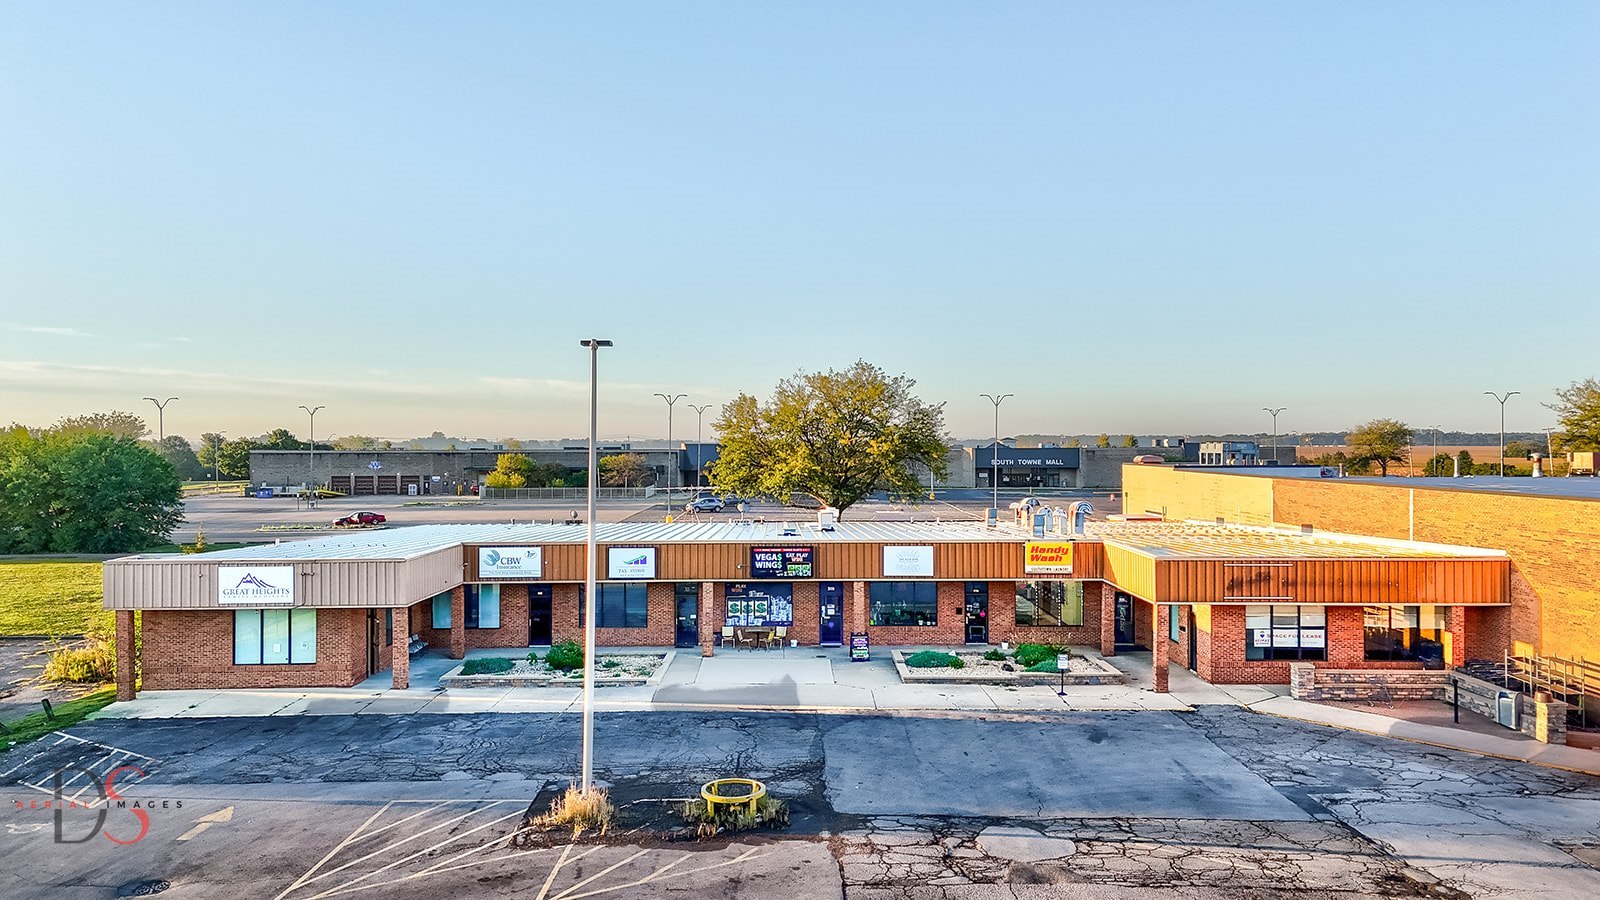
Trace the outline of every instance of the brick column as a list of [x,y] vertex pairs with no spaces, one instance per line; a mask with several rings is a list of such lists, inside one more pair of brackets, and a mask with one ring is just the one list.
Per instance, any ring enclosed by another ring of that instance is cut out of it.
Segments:
[[121,701],[133,700],[136,696],[136,680],[137,664],[135,612],[131,610],[118,610],[115,614],[116,682],[116,700]]
[[1467,643],[1466,608],[1462,606],[1447,607],[1447,628],[1449,633],[1448,650],[1449,655],[1445,662],[1446,667],[1452,669],[1460,667],[1465,664]]
[[402,690],[409,688],[409,656],[410,634],[409,607],[396,607],[392,611],[394,625],[393,630],[394,641],[390,649],[393,689]]
[[868,583],[863,581],[850,582],[845,600],[844,620],[845,630],[845,643],[848,647],[850,633],[866,633],[868,620]]
[[1115,616],[1116,610],[1114,588],[1108,583],[1101,582],[1099,586],[1100,606],[1100,651],[1102,656],[1115,656]]
[[713,657],[715,652],[715,643],[720,631],[720,625],[724,619],[717,598],[716,582],[702,582],[700,586],[698,616],[700,649],[703,657]]
[[1169,607],[1165,604],[1154,604],[1154,619],[1152,641],[1153,679],[1153,691],[1160,693],[1168,693],[1169,673],[1168,651],[1169,617]]
[[466,651],[465,618],[465,606],[464,587],[458,586],[452,590],[451,606],[450,659],[463,659]]

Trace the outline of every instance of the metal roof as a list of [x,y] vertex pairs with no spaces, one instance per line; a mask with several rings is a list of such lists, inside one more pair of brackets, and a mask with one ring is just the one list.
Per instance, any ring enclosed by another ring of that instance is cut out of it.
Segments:
[[1304,473],[1307,468],[1315,471],[1316,467],[1209,467],[1183,466],[1183,470],[1203,471],[1208,474],[1221,474],[1288,479],[1305,478],[1323,483],[1351,483],[1398,488],[1457,491],[1585,500],[1600,500],[1600,478],[1578,476],[1574,477],[1556,476],[1536,478],[1521,476],[1412,477],[1392,475],[1388,477],[1364,476],[1347,476],[1340,478],[1313,478]]
[[1291,529],[1189,522],[1089,522],[1087,530],[1090,537],[1149,556],[1166,559],[1423,559],[1505,557],[1504,551],[1471,547],[1387,539],[1327,532],[1303,532]]
[[[1019,542],[1028,538],[1023,532],[1009,529],[985,527],[982,523],[872,522],[840,523],[832,530],[822,530],[813,522],[745,522],[685,523],[628,522],[596,524],[598,544],[811,543]],[[465,544],[546,544],[581,543],[587,538],[585,525],[522,524],[439,524],[373,529],[183,556],[184,560],[218,562],[238,560],[347,560],[406,559]]]

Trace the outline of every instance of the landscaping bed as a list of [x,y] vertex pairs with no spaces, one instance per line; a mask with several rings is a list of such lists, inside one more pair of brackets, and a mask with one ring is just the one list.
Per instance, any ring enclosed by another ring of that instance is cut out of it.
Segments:
[[[468,659],[440,679],[443,688],[502,687],[539,687],[583,684],[583,673],[580,654],[575,667],[570,667],[571,659],[562,660],[557,650],[559,667],[552,666],[548,658],[552,651],[536,651],[523,656],[487,656]],[[596,660],[595,685],[629,686],[658,683],[675,652],[615,651],[599,654]]]
[[[1062,683],[1062,675],[1057,668],[1053,652],[1033,667],[1020,666],[1014,653],[991,650],[960,650],[953,652],[922,652],[891,651],[891,656],[902,683],[1033,685],[1056,685]],[[1120,684],[1125,682],[1124,674],[1097,656],[1087,656],[1080,650],[1070,650],[1069,667],[1065,674],[1065,683],[1083,685]],[[1039,657],[1038,653],[1030,655],[1024,652],[1024,662]],[[1017,650],[1026,652],[1027,644]]]

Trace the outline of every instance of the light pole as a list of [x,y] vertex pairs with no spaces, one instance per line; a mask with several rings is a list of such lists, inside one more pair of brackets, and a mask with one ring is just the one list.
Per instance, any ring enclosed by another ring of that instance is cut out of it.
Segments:
[[314,419],[316,412],[326,408],[321,405],[312,408],[305,405],[299,405],[301,409],[307,411],[310,417],[310,451],[308,469],[308,488],[315,488],[314,462],[315,444]]
[[1279,414],[1287,409],[1285,407],[1277,408],[1261,408],[1265,411],[1269,413],[1272,418],[1273,427],[1272,450],[1272,461],[1275,466],[1278,462],[1278,454],[1277,450],[1278,440],[1278,428],[1277,419]]
[[214,472],[214,483],[220,483],[220,449],[221,437],[226,433],[219,431],[214,434],[213,450]]
[[979,395],[991,401],[994,407],[994,442],[991,459],[991,480],[993,491],[993,506],[998,512],[998,451],[999,443],[998,415],[1000,404],[1006,399],[1015,395],[1011,393],[996,395],[983,393]]
[[1555,473],[1554,469],[1553,446],[1553,427],[1545,427],[1547,438],[1547,449],[1546,456],[1548,461],[1549,473],[1552,477]]
[[[1438,446],[1441,429],[1439,426],[1429,426],[1428,428],[1433,434],[1433,450],[1427,467],[1432,467],[1437,468]],[[1442,472],[1434,472],[1433,475],[1438,476],[1442,476]]]
[[1499,477],[1504,477],[1505,472],[1504,451],[1505,444],[1504,433],[1504,414],[1505,404],[1510,396],[1517,395],[1520,391],[1508,391],[1502,395],[1492,391],[1485,391],[1484,393],[1496,399],[1500,405]]
[[[688,395],[682,393],[670,396],[659,392],[653,395],[659,397],[667,403],[668,409],[668,437],[669,449],[673,455],[672,469],[678,468],[679,460],[676,448],[673,443],[673,407],[678,400],[683,399]],[[671,493],[675,480],[674,474],[669,470],[666,507],[671,510]]]
[[592,790],[593,762],[594,663],[596,636],[596,584],[597,554],[595,529],[597,466],[596,454],[597,434],[597,373],[599,348],[613,346],[612,340],[588,339],[580,343],[590,351],[590,420],[587,467],[586,563],[584,605],[584,653],[582,735],[582,756],[580,790],[586,795]]
[[706,410],[711,408],[712,404],[697,405],[689,403],[689,407],[697,412],[697,435],[695,461],[696,465],[696,488],[700,487],[703,480],[702,473],[702,455],[703,451],[702,438],[703,415]]
[[144,397],[143,399],[151,402],[157,406],[158,410],[158,447],[164,442],[164,406],[180,398],[172,397],[168,398],[164,401],[159,401],[151,397]]

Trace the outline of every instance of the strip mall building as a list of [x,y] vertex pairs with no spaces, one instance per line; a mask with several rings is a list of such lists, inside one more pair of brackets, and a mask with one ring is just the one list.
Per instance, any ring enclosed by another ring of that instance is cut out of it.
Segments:
[[[1130,465],[1128,510],[1165,505],[1179,522],[1091,522],[1085,534],[1046,536],[978,523],[839,523],[835,528],[769,523],[599,524],[598,643],[603,646],[680,646],[715,653],[724,625],[778,625],[803,646],[839,644],[864,634],[872,646],[1044,643],[1086,645],[1105,653],[1150,650],[1156,690],[1166,690],[1169,661],[1214,682],[1285,683],[1291,661],[1309,660],[1334,668],[1417,669],[1498,657],[1520,633],[1518,565],[1485,534],[1481,546],[1329,531],[1308,516],[1285,520],[1271,507],[1276,479]],[[409,636],[457,659],[473,648],[525,648],[580,637],[585,550],[582,526],[441,525],[386,529],[187,556],[132,556],[105,563],[105,605],[117,612],[119,696],[133,696],[136,659],[143,689],[349,686],[387,670],[398,688],[409,686]]]

